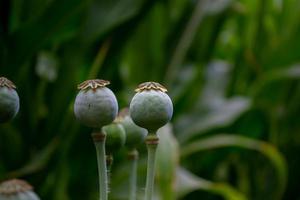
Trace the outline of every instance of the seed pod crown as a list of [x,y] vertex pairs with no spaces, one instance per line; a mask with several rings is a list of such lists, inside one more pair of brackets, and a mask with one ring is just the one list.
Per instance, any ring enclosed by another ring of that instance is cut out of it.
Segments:
[[33,187],[28,183],[25,181],[17,179],[11,179],[13,180],[8,180],[1,183],[0,186],[0,199],[3,200],[40,200],[40,199],[37,194],[33,191]]
[[6,196],[14,195],[19,193],[23,193],[24,192],[33,190],[33,188],[30,184],[25,181],[17,179],[11,179],[13,180],[8,180],[1,183],[0,186],[0,194],[3,195],[8,195]]
[[110,82],[106,80],[98,79],[95,79],[91,80],[87,80],[78,85],[77,89],[78,88],[80,90],[92,89],[96,89],[100,87],[104,87],[110,84]]
[[160,84],[156,82],[143,82],[145,83],[141,83],[135,90],[135,92],[139,92],[153,90],[160,91],[166,93],[167,91],[167,89],[163,86]]
[[16,89],[16,88],[15,84],[11,81],[4,77],[0,77],[0,87],[6,87],[12,89]]

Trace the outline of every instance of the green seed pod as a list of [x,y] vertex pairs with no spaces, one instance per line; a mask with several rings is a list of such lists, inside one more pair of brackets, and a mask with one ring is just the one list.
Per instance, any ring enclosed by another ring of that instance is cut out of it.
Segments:
[[172,102],[170,98],[166,93],[167,89],[158,83],[154,82],[146,82],[139,85],[139,86],[135,91],[137,92],[133,98],[130,104],[130,113],[131,117],[135,124],[142,127],[147,129],[150,132],[156,132],[159,128],[163,126],[168,122],[169,122],[172,116],[173,112],[173,106]]
[[140,144],[144,141],[147,134],[147,130],[136,125],[131,118],[129,114],[128,109],[123,109],[120,113],[118,117],[125,130],[126,136],[126,141],[125,146],[130,150],[136,149],[139,144]]
[[117,114],[118,110],[118,105],[117,100],[114,94],[110,89],[105,86],[109,84],[109,81],[97,79],[94,80],[88,80],[80,84],[78,87],[80,90],[76,97],[74,107],[74,112],[77,119],[85,125],[89,127],[96,128],[100,128],[106,125],[111,123],[115,118]]
[[117,151],[122,147],[124,146],[126,140],[126,136],[125,131],[122,125],[116,122],[113,123],[103,127],[102,129],[103,131],[106,135],[106,139],[105,146],[107,155],[111,154]]
[[19,97],[15,89],[16,89],[16,87],[13,82],[4,77],[0,77],[0,123],[6,122],[14,118],[18,112],[19,110]]
[[25,181],[16,179],[12,179],[12,180],[5,181],[0,184],[0,200],[40,200],[36,193],[33,192],[33,187]]

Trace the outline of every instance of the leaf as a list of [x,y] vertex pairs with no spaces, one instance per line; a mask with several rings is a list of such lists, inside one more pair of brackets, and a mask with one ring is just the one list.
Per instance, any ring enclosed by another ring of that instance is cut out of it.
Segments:
[[299,80],[300,78],[300,64],[296,64],[289,67],[273,70],[265,74],[263,78],[257,81],[256,84],[253,85],[250,91],[252,96],[258,96],[264,90],[266,86],[274,82],[279,81],[295,80]]
[[[168,37],[168,28],[170,25],[168,18],[167,19],[166,14],[165,2],[158,1],[156,4],[155,2],[148,13],[143,17],[142,22],[137,25],[135,30],[133,30],[125,47],[122,54],[122,61],[120,64],[123,66],[120,69],[121,77],[125,84],[135,87],[138,84],[147,80],[160,81],[163,76],[165,61],[166,56],[167,58],[167,51],[166,47],[165,42]],[[148,35],[147,40],[145,40],[145,35]]]
[[15,177],[19,177],[31,174],[36,172],[44,168],[48,163],[53,155],[55,151],[58,146],[58,142],[60,142],[55,138],[42,150],[37,154],[23,167],[14,171],[10,172],[7,173],[7,177],[13,178]]
[[158,184],[161,199],[168,199],[170,200],[175,199],[175,187],[174,189],[175,183],[176,171],[179,161],[179,147],[176,138],[174,137],[171,124],[169,124],[158,130],[159,143],[157,151],[156,170],[157,186]]
[[233,1],[231,0],[208,0],[210,1],[206,1],[205,8],[204,8],[206,13],[209,15],[215,15],[220,13],[226,9],[231,5]]
[[205,151],[219,148],[230,147],[237,147],[256,151],[262,154],[267,158],[268,158],[271,163],[276,171],[277,175],[277,184],[278,188],[274,190],[274,198],[279,199],[281,198],[286,187],[287,181],[287,165],[285,160],[282,154],[272,145],[265,142],[237,135],[223,134],[220,134],[213,136],[193,142],[186,145],[182,148],[181,155],[183,158],[197,152],[201,151]]
[[[180,37],[175,49],[173,53],[168,66],[166,75],[165,80],[168,86],[172,86],[175,82],[176,78],[180,75],[180,69],[192,44],[196,36],[198,30],[199,30],[207,16],[208,15],[214,15],[218,14],[222,12],[227,9],[233,0],[198,0],[194,6],[194,10],[193,10],[190,18],[186,24],[186,26],[181,36]],[[212,34],[213,38],[219,34],[218,28],[216,34]],[[209,47],[213,47],[212,43]]]
[[220,106],[218,110],[213,110],[204,115],[197,118],[194,116],[187,116],[181,117],[186,121],[186,123],[178,121],[183,124],[177,126],[181,126],[180,131],[178,131],[178,136],[180,143],[185,143],[185,142],[202,133],[212,129],[219,128],[232,124],[240,115],[249,109],[251,105],[251,101],[247,98],[243,97],[234,97],[229,100],[224,102],[222,106]]
[[88,6],[91,1],[71,0],[53,0],[50,4],[40,17],[33,21],[28,22],[14,32],[9,36],[9,41],[10,43],[8,51],[9,60],[11,68],[17,67],[21,65],[34,55],[49,39],[55,35],[57,31],[61,29],[66,24],[74,19],[73,17],[77,15],[81,12]]
[[144,4],[145,0],[116,0],[110,1],[96,0],[91,7],[88,13],[88,17],[83,29],[82,36],[85,41],[89,43],[100,37],[105,33],[109,31],[115,27],[125,22],[133,17],[138,14],[140,10]]
[[210,193],[217,194],[223,197],[224,199],[229,200],[247,200],[247,198],[241,193],[229,185],[225,183],[215,183],[198,177],[187,170],[183,168],[178,168],[177,171],[177,178],[176,185],[177,189],[176,189],[178,197],[182,197],[191,192],[192,192],[196,190],[202,190],[206,191]]
[[166,70],[166,74],[165,81],[167,84],[167,86],[172,86],[177,76],[183,61],[186,56],[188,49],[189,49],[196,34],[198,29],[203,21],[205,16],[205,12],[203,9],[203,5],[205,5],[205,1],[203,0],[199,0],[196,4],[194,9],[188,22],[178,42],[170,60],[170,62]]

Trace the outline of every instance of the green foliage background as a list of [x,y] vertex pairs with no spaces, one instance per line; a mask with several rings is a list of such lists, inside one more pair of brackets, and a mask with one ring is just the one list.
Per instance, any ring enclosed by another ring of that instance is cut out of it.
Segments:
[[[110,87],[116,94],[121,108],[128,106],[135,87],[142,82],[150,80],[160,82],[167,87],[174,103],[174,116],[170,125],[160,130],[160,146],[157,167],[157,198],[165,200],[172,199],[228,199],[232,200],[251,199],[260,200],[289,199],[300,199],[299,185],[300,117],[300,64],[300,2],[296,0],[107,0],[5,0],[0,2],[0,75],[8,78],[16,84],[21,101],[21,108],[17,117],[11,122],[0,126],[0,180],[17,177],[28,180],[44,200],[97,199],[97,173],[95,152],[90,135],[91,131],[75,121],[72,110],[77,84],[89,78],[99,78],[112,81]],[[128,165],[125,148],[115,156],[115,162],[112,170],[111,199],[126,199]],[[145,170],[145,146],[140,146],[139,193],[143,193]]]

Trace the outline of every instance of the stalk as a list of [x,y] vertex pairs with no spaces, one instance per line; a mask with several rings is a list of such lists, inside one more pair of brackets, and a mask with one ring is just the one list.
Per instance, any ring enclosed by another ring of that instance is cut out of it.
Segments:
[[145,193],[145,200],[152,200],[153,193],[154,187],[155,169],[155,160],[157,147],[159,140],[160,139],[156,136],[157,135],[152,133],[147,135],[146,140],[147,149],[148,153],[147,170],[146,188]]
[[129,194],[129,200],[136,200],[137,184],[137,167],[138,155],[138,151],[135,149],[128,153],[128,158],[131,162],[130,176],[129,185],[130,183]]
[[92,133],[93,140],[96,148],[97,158],[98,169],[99,179],[99,187],[100,195],[99,199],[102,200],[107,200],[108,198],[107,191],[108,193],[107,186],[107,170],[106,165],[105,146],[105,134],[100,131],[96,131]]

